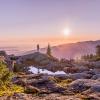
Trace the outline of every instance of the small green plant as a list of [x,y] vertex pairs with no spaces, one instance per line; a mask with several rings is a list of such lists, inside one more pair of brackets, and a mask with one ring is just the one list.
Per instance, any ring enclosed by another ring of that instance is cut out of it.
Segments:
[[28,94],[38,94],[39,93],[39,89],[35,87],[31,86],[28,86],[26,87],[24,92]]
[[61,87],[65,87],[69,85],[68,84],[72,82],[72,79],[65,79],[67,80],[62,80],[56,84]]
[[49,80],[53,81],[58,85],[56,86],[64,87],[68,86],[68,84],[72,82],[72,79],[68,79],[62,80],[58,78],[54,77],[50,77]]

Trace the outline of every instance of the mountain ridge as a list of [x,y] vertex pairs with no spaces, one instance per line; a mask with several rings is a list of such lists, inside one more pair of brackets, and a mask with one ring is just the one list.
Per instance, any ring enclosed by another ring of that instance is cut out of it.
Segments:
[[[65,59],[76,58],[81,57],[83,55],[90,54],[92,54],[90,53],[95,54],[95,50],[97,45],[100,45],[100,40],[95,40],[97,41],[82,41],[74,43],[69,43],[55,46],[51,47],[52,49],[52,55],[58,58],[67,58]],[[36,52],[36,50],[32,50],[32,51],[25,52],[23,55],[32,54],[30,53]],[[42,48],[41,47],[40,52],[45,53],[46,53],[46,48]]]

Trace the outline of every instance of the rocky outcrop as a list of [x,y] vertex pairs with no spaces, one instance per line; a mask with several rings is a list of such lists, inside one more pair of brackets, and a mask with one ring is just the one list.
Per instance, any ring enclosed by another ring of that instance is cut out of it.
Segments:
[[45,69],[52,71],[54,71],[54,72],[58,70],[63,70],[64,67],[69,67],[74,66],[71,62],[66,60],[67,61],[61,62],[56,58],[52,56],[48,56],[47,54],[39,53],[40,52],[35,52],[35,53],[27,55],[26,55],[19,57],[19,58],[16,63],[19,65],[26,66],[30,66],[35,65],[37,67]]
[[[12,96],[8,97],[1,97],[4,98],[3,100],[9,100],[7,99],[12,100],[56,100],[54,99],[61,100],[86,100],[84,99],[89,100],[87,99],[92,100],[99,100],[100,96],[99,94],[100,90],[100,82],[99,80],[87,79],[72,79],[66,75],[55,75],[55,76],[44,74],[30,74],[24,75],[26,74],[21,74],[17,76],[14,82],[16,84],[23,86],[25,89],[25,93],[16,93]],[[3,99],[0,98],[0,99],[1,100]]]
[[34,74],[32,75],[28,75],[21,77],[16,78],[16,81],[14,83],[22,86],[25,87],[27,92],[29,91],[29,93],[34,93],[35,91],[35,93],[39,92],[40,93],[45,93],[43,92],[48,93],[62,93],[66,90],[62,87],[57,86],[56,82],[56,78],[53,76],[44,75],[40,74],[41,75],[34,76]]

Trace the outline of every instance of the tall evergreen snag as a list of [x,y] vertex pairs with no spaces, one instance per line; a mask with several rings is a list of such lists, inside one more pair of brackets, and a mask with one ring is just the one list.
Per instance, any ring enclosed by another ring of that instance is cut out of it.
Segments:
[[37,52],[39,52],[40,48],[38,43],[37,46]]
[[47,55],[51,56],[51,48],[49,44],[48,43],[47,51]]

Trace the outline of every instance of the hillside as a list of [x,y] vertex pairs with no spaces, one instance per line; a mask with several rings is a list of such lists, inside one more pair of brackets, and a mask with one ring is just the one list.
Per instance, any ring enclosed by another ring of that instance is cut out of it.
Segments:
[[[80,57],[81,55],[93,53],[94,55],[95,51],[95,47],[98,45],[100,45],[100,40],[96,40],[98,41],[87,41],[74,43],[64,44],[52,47],[52,53],[55,57],[60,58],[67,58],[67,59]],[[31,51],[29,51],[24,54],[29,54],[35,52],[35,50]],[[39,51],[43,52],[46,52],[46,49],[44,48]]]

